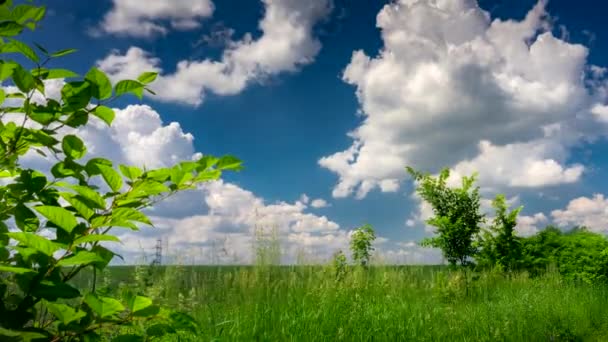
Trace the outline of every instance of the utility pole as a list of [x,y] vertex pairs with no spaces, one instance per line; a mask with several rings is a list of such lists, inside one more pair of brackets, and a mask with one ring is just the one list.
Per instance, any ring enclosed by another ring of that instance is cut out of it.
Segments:
[[157,266],[161,265],[162,261],[162,239],[158,238],[157,243],[155,249],[155,257],[152,263],[153,266]]

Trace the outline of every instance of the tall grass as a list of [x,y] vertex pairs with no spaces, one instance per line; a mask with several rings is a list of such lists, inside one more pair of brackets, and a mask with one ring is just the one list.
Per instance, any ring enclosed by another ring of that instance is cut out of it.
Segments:
[[345,276],[338,280],[331,266],[266,266],[262,267],[253,266],[215,267],[193,266],[169,266],[155,269],[151,272],[145,268],[113,267],[106,283],[114,290],[126,286],[150,294],[158,302],[188,311],[201,323],[201,336],[182,336],[187,340],[258,341],[580,341],[608,341],[608,286],[565,282],[557,273],[551,271],[539,277],[531,278],[526,274],[503,275],[498,273],[467,274],[441,267],[403,266],[379,266],[367,268],[348,268]]

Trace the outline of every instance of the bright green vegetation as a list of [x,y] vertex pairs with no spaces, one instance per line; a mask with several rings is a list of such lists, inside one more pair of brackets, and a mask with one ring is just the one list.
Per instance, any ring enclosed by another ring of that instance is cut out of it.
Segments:
[[[180,335],[189,341],[397,341],[608,341],[608,287],[603,284],[567,281],[553,270],[534,278],[522,273],[508,276],[495,272],[469,273],[467,282],[463,273],[439,266],[372,266],[366,269],[348,267],[342,280],[337,280],[332,266],[261,266],[227,267],[171,266],[155,269],[141,267],[111,267],[99,280],[115,291],[124,286],[142,291],[159,303],[188,311],[201,325],[200,336]],[[84,275],[79,281],[86,282],[91,280]]]

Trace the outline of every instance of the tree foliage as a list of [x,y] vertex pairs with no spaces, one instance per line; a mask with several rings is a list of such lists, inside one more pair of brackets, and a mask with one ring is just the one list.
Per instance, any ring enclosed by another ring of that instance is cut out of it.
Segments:
[[475,258],[479,266],[493,267],[498,266],[508,271],[512,271],[518,268],[521,263],[522,255],[521,242],[521,238],[515,235],[515,228],[517,225],[517,217],[523,208],[521,206],[509,212],[505,196],[499,193],[493,201],[492,205],[495,209],[496,215],[491,226],[486,230],[481,233],[479,253]]
[[352,253],[352,257],[355,263],[364,266],[368,266],[371,256],[371,252],[375,249],[371,246],[373,242],[376,238],[374,230],[372,226],[367,224],[354,230],[351,235],[350,242],[350,248]]
[[432,206],[434,216],[427,220],[428,224],[436,227],[436,236],[423,241],[424,245],[440,248],[444,256],[450,264],[454,265],[458,264],[463,265],[469,265],[471,257],[475,255],[477,251],[474,240],[480,230],[480,225],[484,219],[484,215],[480,214],[480,202],[479,187],[473,187],[476,180],[476,175],[462,178],[462,184],[460,188],[449,187],[446,182],[449,177],[449,169],[443,169],[438,177],[434,177],[429,174],[424,174],[407,166],[408,171],[418,184],[417,191],[421,198]]
[[[144,169],[134,166],[118,165],[104,158],[89,158],[85,142],[79,137],[78,130],[95,117],[110,125],[115,115],[109,103],[124,95],[131,94],[141,98],[157,74],[144,72],[137,80],[125,80],[113,85],[102,71],[93,67],[82,78],[72,71],[48,66],[56,59],[76,51],[72,49],[50,52],[38,44],[35,49],[15,38],[25,29],[34,30],[45,15],[45,8],[27,4],[13,5],[11,1],[3,1],[0,7],[0,80],[5,84],[14,84],[18,91],[0,90],[0,168],[0,259],[0,340],[96,341],[107,332],[120,341],[136,341],[182,330],[196,331],[197,325],[192,318],[182,313],[168,311],[153,304],[151,300],[137,293],[125,292],[121,298],[113,298],[92,289],[79,289],[70,285],[70,280],[85,269],[103,270],[117,255],[102,242],[120,241],[112,232],[119,229],[137,230],[152,223],[143,210],[159,201],[204,182],[218,179],[223,171],[240,169],[240,160],[230,156],[219,158],[207,156],[195,161],[185,161],[168,168]],[[22,167],[21,158],[32,151],[55,161],[49,173]],[[45,81],[58,78],[70,78],[61,89],[61,99],[50,98],[45,90]],[[122,326],[139,326],[144,323],[147,328],[142,335],[120,335]],[[17,55],[19,62],[8,57]]]

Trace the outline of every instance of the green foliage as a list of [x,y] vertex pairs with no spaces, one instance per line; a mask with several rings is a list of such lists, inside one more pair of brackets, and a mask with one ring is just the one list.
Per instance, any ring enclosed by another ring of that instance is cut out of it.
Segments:
[[[83,270],[103,271],[116,254],[99,243],[120,241],[111,231],[123,228],[138,230],[140,226],[153,224],[142,210],[183,190],[192,189],[201,183],[218,179],[224,171],[239,170],[242,162],[231,156],[216,158],[207,156],[197,161],[186,161],[169,168],[142,170],[134,166],[120,165],[120,173],[112,161],[100,158],[87,159],[87,146],[78,135],[78,128],[87,125],[92,114],[110,126],[115,116],[108,103],[129,92],[141,97],[148,84],[155,79],[157,73],[143,73],[138,80],[123,80],[113,87],[107,75],[94,67],[81,80],[73,71],[62,69],[48,69],[47,65],[55,59],[75,52],[72,48],[50,53],[42,46],[36,45],[39,54],[28,45],[13,38],[26,29],[33,30],[44,16],[45,8],[32,5],[13,6],[11,1],[0,2],[0,79],[16,84],[20,92],[11,94],[0,91],[0,101],[8,97],[20,101],[20,106],[0,107],[0,172],[4,180],[0,188],[0,327],[0,340],[96,341],[105,336],[120,334],[116,340],[143,340],[181,331],[198,332],[197,323],[187,314],[161,309],[143,295],[128,293],[121,299],[96,291],[95,281],[90,290],[72,287],[69,282]],[[22,167],[19,159],[31,150],[57,161],[48,174]],[[54,78],[73,78],[61,89],[61,99],[50,99],[45,92],[45,81]],[[23,55],[32,65],[27,67],[8,58],[8,53]],[[147,334],[133,335],[126,327],[149,326]],[[95,185],[101,178],[105,184],[101,188]],[[18,119],[5,120],[8,113]]]
[[432,206],[434,215],[427,223],[437,228],[435,237],[423,241],[423,245],[440,248],[448,262],[453,265],[457,264],[466,265],[470,263],[470,258],[477,254],[477,248],[474,243],[474,239],[480,231],[480,225],[485,217],[479,212],[480,206],[479,187],[473,188],[477,176],[463,177],[461,188],[450,188],[446,182],[449,176],[449,169],[443,169],[438,177],[433,177],[429,174],[423,174],[407,166],[408,171],[418,184],[417,191],[421,198]]
[[566,233],[562,233],[559,229],[550,226],[535,235],[528,238],[522,239],[522,267],[534,274],[538,274],[552,266],[556,267],[560,274],[566,279],[582,281],[589,283],[608,282],[608,240],[605,236],[591,232],[584,228],[576,228]]
[[494,267],[498,266],[507,271],[512,271],[516,269],[520,266],[522,258],[521,238],[515,235],[515,228],[517,224],[517,216],[524,207],[520,207],[509,212],[505,196],[501,194],[497,195],[492,204],[496,211],[496,215],[492,224],[489,229],[482,232],[480,242],[480,251],[475,257],[479,266],[486,267]]
[[343,250],[340,250],[335,253],[334,254],[332,260],[332,268],[337,280],[341,280],[346,276],[347,270],[347,265],[348,267],[346,255],[341,251]]
[[365,267],[369,264],[371,253],[374,249],[371,245],[376,238],[374,230],[372,226],[367,224],[354,230],[351,235],[350,240],[350,247],[353,259],[355,263]]

